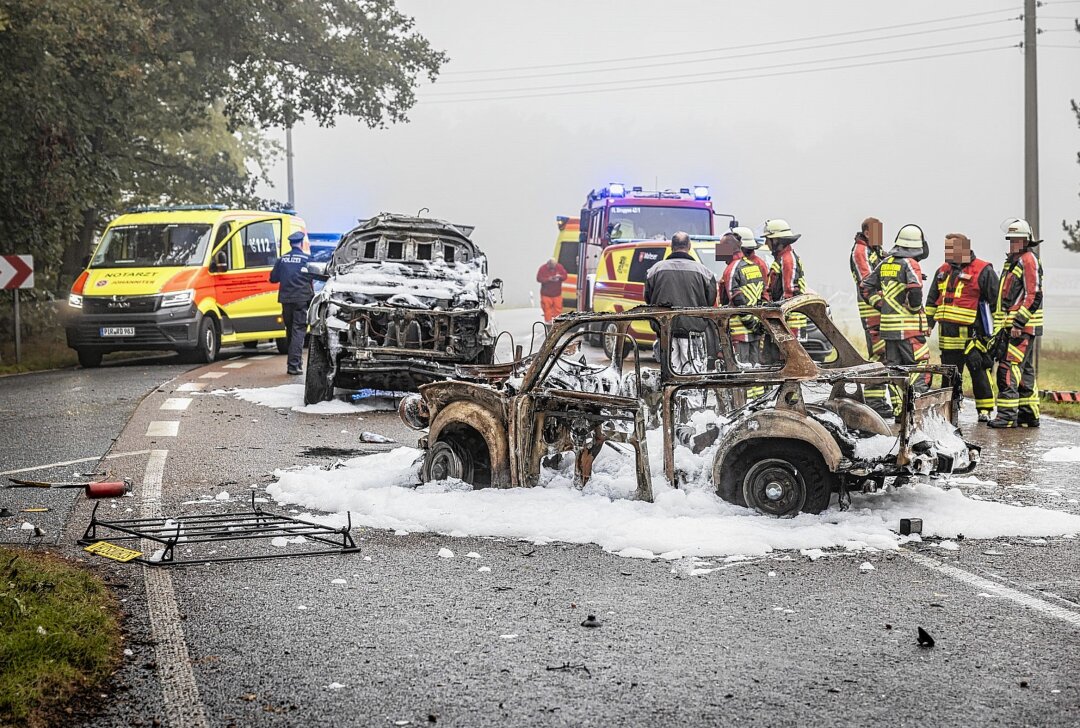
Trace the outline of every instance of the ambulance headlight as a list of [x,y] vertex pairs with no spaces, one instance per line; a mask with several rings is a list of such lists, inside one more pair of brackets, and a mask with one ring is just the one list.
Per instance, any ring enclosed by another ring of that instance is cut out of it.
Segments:
[[77,308],[79,309],[83,308],[83,296],[78,294],[70,293],[68,299],[68,305],[73,308]]
[[161,308],[190,306],[194,300],[195,291],[192,288],[180,291],[167,293],[163,294],[161,304]]

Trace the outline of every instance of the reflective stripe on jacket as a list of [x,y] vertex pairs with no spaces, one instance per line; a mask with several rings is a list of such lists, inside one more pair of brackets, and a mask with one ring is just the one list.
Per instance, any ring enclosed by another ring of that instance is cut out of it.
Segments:
[[[767,284],[767,300],[778,302],[794,297],[807,291],[804,272],[799,256],[795,253],[791,246],[787,245],[781,250],[772,263],[769,269]],[[800,313],[788,314],[787,320],[790,326],[797,329],[805,326],[807,321],[806,316]]]
[[856,286],[859,315],[863,321],[875,325],[879,324],[879,313],[862,294],[861,287],[863,282],[877,266],[881,259],[880,249],[871,246],[861,232],[856,235],[850,258],[851,274]]
[[[925,310],[928,319],[941,323],[950,323],[970,326],[975,323],[980,301],[994,304],[998,286],[998,280],[991,264],[986,261],[976,258],[964,266],[956,267],[946,261],[936,272],[927,295]],[[984,332],[988,335],[992,332]]]
[[[884,259],[863,283],[864,295],[881,311],[880,333],[884,340],[901,340],[925,335],[927,330],[926,320],[922,305],[922,275],[920,266],[914,258],[891,255]],[[917,294],[912,294],[912,290],[917,290]]]
[[[767,269],[763,260],[755,255],[745,256],[740,254],[730,265],[735,268],[728,282],[728,298],[732,306],[757,306],[763,300]],[[746,341],[759,338],[759,334],[747,327],[758,323],[757,317],[750,315],[744,316],[733,316],[730,321],[730,331],[735,341]]]
[[1014,259],[1008,257],[999,283],[996,308],[994,314],[995,332],[1005,328],[1016,327],[1031,335],[1039,335],[1043,334],[1042,284],[1043,272],[1041,263],[1028,248]]

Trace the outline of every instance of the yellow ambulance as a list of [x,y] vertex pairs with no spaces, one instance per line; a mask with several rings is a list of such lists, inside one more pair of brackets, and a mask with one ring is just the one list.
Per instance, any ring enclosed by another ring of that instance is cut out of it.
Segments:
[[65,319],[67,345],[75,350],[82,367],[97,367],[105,353],[124,350],[176,350],[195,363],[214,361],[222,344],[242,343],[254,347],[259,340],[275,339],[281,352],[285,336],[276,285],[269,283],[269,274],[278,257],[289,248],[288,236],[295,231],[306,231],[305,222],[291,211],[276,212],[234,209],[221,205],[134,208],[110,221],[84,271],[71,287]]

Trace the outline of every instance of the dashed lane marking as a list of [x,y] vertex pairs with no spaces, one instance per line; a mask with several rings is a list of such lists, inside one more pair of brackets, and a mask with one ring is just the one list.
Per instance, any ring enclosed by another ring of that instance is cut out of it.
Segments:
[[264,360],[271,359],[272,355],[265,354],[261,355],[255,356],[248,358],[253,361],[260,360]]
[[919,553],[901,549],[899,554],[931,570],[937,571],[980,590],[1005,598],[1033,610],[1038,611],[1067,623],[1076,628],[1080,628],[1080,613],[1048,602],[1026,593],[974,574],[958,567],[937,560]]
[[217,371],[212,371],[200,375],[200,378],[215,379],[220,378],[226,376],[229,372]]
[[147,437],[163,436],[168,437],[176,437],[178,433],[180,421],[151,421],[148,425],[146,433]]
[[[181,622],[170,572],[166,568],[143,565],[142,569],[145,581],[147,604],[155,646],[157,669],[163,692],[165,719],[172,728],[206,728],[208,722],[196,681]],[[161,491],[168,450],[152,450],[147,462],[142,491],[141,514],[142,518],[160,518],[162,513],[161,504]],[[143,538],[141,548],[144,553],[152,554],[159,544]]]
[[177,387],[176,391],[182,392],[195,391],[202,391],[207,385],[207,383],[191,382],[187,382]]
[[183,397],[179,397],[175,398],[167,398],[158,409],[173,411],[183,411],[187,409],[193,400],[191,398]]
[[[9,475],[53,468],[81,463],[101,460],[101,456],[93,456],[46,464],[31,466],[18,469],[4,471],[0,471],[0,475]],[[149,450],[140,450],[127,452],[113,453],[106,455],[104,459],[111,459],[130,456],[144,455],[150,452]]]
[[240,369],[248,366],[250,362],[244,361],[240,362],[234,362],[226,364],[222,367],[225,369]]

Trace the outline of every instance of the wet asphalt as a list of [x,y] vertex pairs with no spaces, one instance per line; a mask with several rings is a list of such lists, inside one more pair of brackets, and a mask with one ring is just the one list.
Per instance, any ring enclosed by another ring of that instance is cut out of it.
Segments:
[[[708,575],[682,577],[667,562],[621,559],[592,546],[527,543],[362,529],[359,554],[185,567],[171,571],[180,620],[209,725],[308,726],[452,725],[456,726],[613,725],[1075,725],[1080,722],[1080,629],[921,566],[900,553],[830,555],[813,562],[791,552],[723,565]],[[370,429],[411,445],[417,436],[389,413],[327,418],[268,408],[207,392],[219,388],[300,383],[284,374],[284,358],[273,356],[228,370],[226,360],[191,372],[167,363],[135,369],[57,372],[0,381],[5,469],[101,454],[113,441],[113,453],[167,448],[162,510],[171,513],[243,510],[250,490],[261,491],[276,468],[321,463],[387,447],[358,443],[359,432]],[[1042,451],[1079,440],[1080,427],[1047,420],[1042,430],[998,433],[969,424],[968,437],[984,445],[985,462],[965,491],[984,497],[1080,513],[1080,481],[1073,464],[1042,462]],[[1080,614],[1080,538],[965,540],[957,553],[917,544],[919,551]],[[96,715],[83,719],[87,726],[167,725],[157,664],[140,567],[87,558],[123,599],[130,652]],[[71,555],[91,512],[87,501],[64,492],[74,508],[60,542]],[[184,412],[162,412],[159,406],[184,382],[208,383]],[[107,461],[110,472],[142,481],[147,457],[128,456]],[[180,420],[179,437],[147,437],[147,426],[154,420]],[[920,625],[938,640],[931,650],[915,643]],[[72,405],[76,386],[93,389],[83,404]],[[122,514],[133,498],[100,506]],[[595,630],[580,626],[589,613],[603,624]],[[199,503],[228,489],[232,500]],[[70,412],[97,414],[90,426]],[[437,558],[441,547],[453,549],[456,559]],[[0,491],[24,499],[27,491]]]

